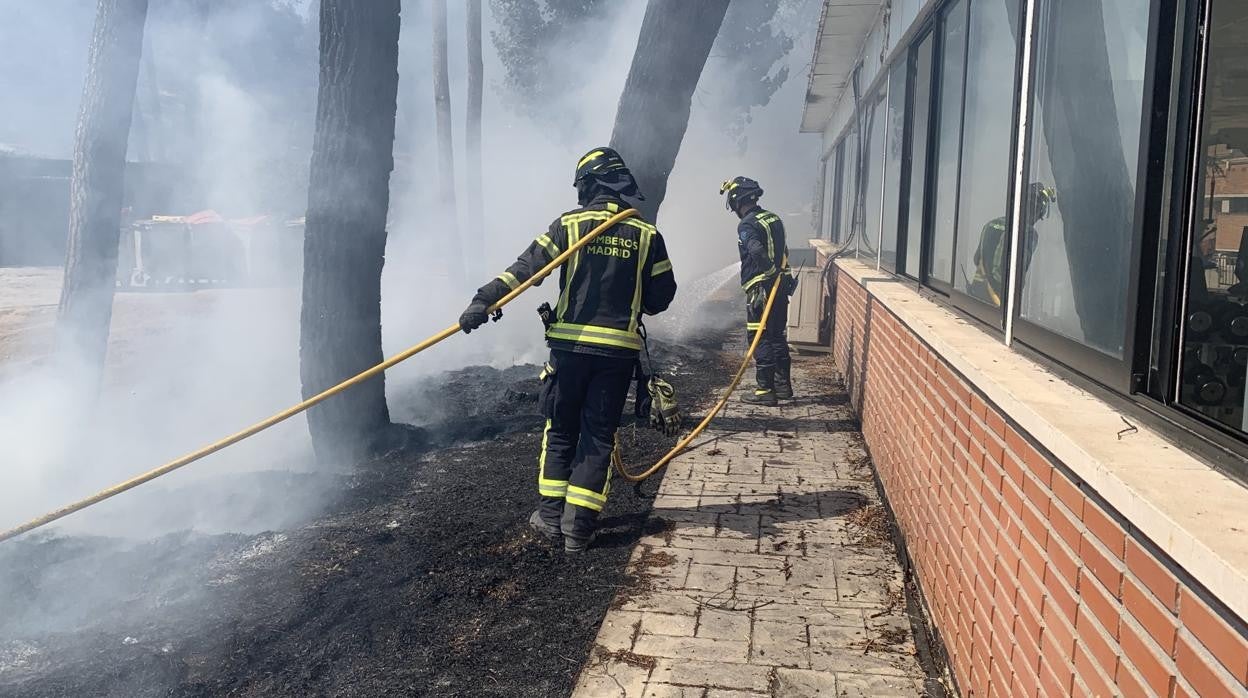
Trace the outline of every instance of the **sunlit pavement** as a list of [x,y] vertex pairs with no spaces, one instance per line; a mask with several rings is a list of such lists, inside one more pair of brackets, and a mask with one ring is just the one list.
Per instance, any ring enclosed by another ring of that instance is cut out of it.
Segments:
[[582,670],[575,697],[718,698],[753,696],[914,696],[923,694],[923,677],[906,608],[902,571],[890,538],[887,516],[875,491],[871,466],[842,390],[834,384],[827,359],[798,361],[792,370],[797,398],[776,409],[749,406],[734,399],[694,449],[677,459],[665,475],[652,515],[651,534],[640,541],[630,560],[634,583],[619,594],[604,621],[589,662]]

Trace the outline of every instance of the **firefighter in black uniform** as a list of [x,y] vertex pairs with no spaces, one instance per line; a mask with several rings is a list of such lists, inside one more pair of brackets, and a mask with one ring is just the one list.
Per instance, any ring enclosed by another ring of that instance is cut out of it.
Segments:
[[[675,294],[676,284],[662,236],[653,225],[635,216],[619,222],[569,258],[560,268],[560,296],[545,334],[551,355],[542,372],[541,407],[546,420],[538,473],[539,507],[528,520],[533,529],[573,553],[587,549],[609,492],[611,455],[615,445],[615,436],[643,340],[638,330],[642,314],[657,314],[667,309]],[[459,320],[466,333],[487,322],[488,308],[608,218],[628,207],[622,197],[640,197],[635,180],[618,153],[606,146],[591,150],[578,163],[574,179],[580,207],[557,218],[502,274],[481,288]]]
[[744,177],[737,177],[724,183],[719,193],[726,195],[726,207],[739,216],[738,242],[741,265],[740,279],[747,301],[747,341],[752,341],[755,332],[759,330],[761,317],[769,294],[778,273],[785,276],[762,333],[755,355],[757,388],[743,398],[743,402],[776,407],[778,399],[791,399],[793,395],[790,374],[790,357],[787,341],[787,319],[789,296],[793,289],[788,266],[788,255],[784,227],[778,216],[762,208],[758,202],[764,192],[757,181]]

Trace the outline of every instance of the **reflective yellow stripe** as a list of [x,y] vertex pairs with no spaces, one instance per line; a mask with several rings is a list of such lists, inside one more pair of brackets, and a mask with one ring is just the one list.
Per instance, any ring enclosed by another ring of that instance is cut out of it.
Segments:
[[559,248],[547,234],[543,234],[538,236],[535,241],[545,249],[552,259],[558,256],[561,252]]
[[539,493],[543,496],[560,498],[564,497],[568,488],[568,480],[553,480],[545,478],[545,468],[548,443],[548,437],[552,422],[548,418],[545,425],[539,461]]
[[639,252],[636,269],[635,287],[631,307],[629,330],[636,333],[642,312],[643,282],[644,262],[648,257],[651,241],[656,229],[649,225],[637,221],[638,225],[632,225],[641,231],[639,245]]
[[[561,290],[560,297],[556,307],[556,320],[563,320],[569,301],[573,278],[579,265],[580,252],[578,250],[566,264],[567,273],[566,282]],[[575,222],[570,220],[571,216],[564,216],[562,220],[569,247],[574,246],[579,237],[579,227]]]
[[509,288],[513,290],[518,286],[520,282],[515,276],[515,275],[509,272],[504,272],[498,276],[497,279],[503,281]]
[[774,271],[775,259],[775,253],[773,236],[770,227],[770,223],[779,219],[764,213],[756,214],[756,220],[764,227],[766,234],[768,249],[768,257],[772,264],[772,268]]
[[567,489],[567,493],[566,498],[567,502],[596,511],[602,511],[607,502],[607,496],[587,489],[569,485]]
[[641,349],[641,338],[636,332],[629,332],[607,327],[566,323],[555,323],[546,333],[547,339],[623,348],[633,350]]
[[749,279],[743,286],[743,290],[748,290],[755,285],[766,280],[768,276],[773,275],[775,271],[774,266],[763,273]]
[[672,265],[670,260],[663,260],[654,264],[652,270],[651,277],[655,277],[672,270]]
[[596,150],[588,154],[581,159],[578,163],[577,167],[579,168],[583,166],[604,154],[604,152],[600,150]]
[[747,331],[756,331],[762,327],[762,323],[747,323]]
[[619,211],[619,206],[616,204],[611,202],[607,202],[606,207],[608,212],[615,213]]

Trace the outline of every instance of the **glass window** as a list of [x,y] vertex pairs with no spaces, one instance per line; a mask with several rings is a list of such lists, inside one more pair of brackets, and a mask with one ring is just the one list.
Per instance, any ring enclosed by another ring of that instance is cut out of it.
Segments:
[[880,233],[883,178],[885,122],[886,111],[882,95],[869,98],[866,102],[872,105],[869,109],[868,136],[864,158],[866,165],[864,176],[866,184],[863,202],[864,220],[862,241],[858,248],[860,257],[868,260],[874,265],[877,260]]
[[1248,248],[1248,216],[1237,211],[1234,203],[1248,196],[1248,81],[1243,80],[1243,66],[1248,65],[1248,6],[1240,0],[1214,0],[1211,6],[1207,76],[1199,167],[1201,190],[1195,203],[1197,226],[1192,237],[1183,352],[1181,359],[1179,402],[1235,430],[1248,431],[1245,387],[1245,375],[1248,365]]
[[1018,53],[1016,23],[1020,13],[1018,0],[978,0],[971,5],[967,57],[964,125],[956,243],[957,269],[954,278],[955,288],[995,307],[1003,306],[1010,248],[1010,190],[1016,73]]
[[931,278],[946,283],[952,283],[959,158],[962,129],[963,86],[967,25],[966,0],[959,0],[950,6],[942,24],[938,103],[937,148],[935,160],[932,229],[928,273]]
[[914,52],[912,67],[912,99],[913,109],[910,115],[912,133],[910,149],[911,155],[909,180],[907,221],[905,231],[906,242],[905,273],[914,278],[919,278],[922,244],[929,138],[931,108],[930,104],[933,70],[934,34],[928,34],[918,45]]
[[1024,225],[1020,239],[1022,292],[1020,318],[1118,359],[1124,357],[1128,288],[1136,202],[1135,189],[1139,155],[1150,0],[1039,0],[1036,78],[1032,109],[1031,164],[1024,196]]
[[[843,242],[850,240],[854,232],[855,201],[858,177],[858,146],[855,132],[850,132],[844,139],[842,143],[844,151],[841,182],[840,211],[840,238]],[[852,254],[856,248],[857,240],[847,252]]]
[[823,190],[821,194],[819,214],[820,218],[816,233],[819,238],[825,238],[829,240],[836,239],[832,223],[835,219],[835,189],[836,185],[835,150],[823,161]]
[[830,164],[830,170],[832,179],[831,186],[829,207],[825,213],[828,221],[827,226],[830,240],[839,242],[844,239],[844,229],[840,227],[842,202],[842,191],[844,184],[844,140],[836,145]]
[[905,113],[908,67],[908,61],[903,58],[896,63],[890,71],[888,83],[888,104],[885,129],[885,152],[883,217],[880,248],[881,266],[891,270],[896,268],[899,211],[905,124]]

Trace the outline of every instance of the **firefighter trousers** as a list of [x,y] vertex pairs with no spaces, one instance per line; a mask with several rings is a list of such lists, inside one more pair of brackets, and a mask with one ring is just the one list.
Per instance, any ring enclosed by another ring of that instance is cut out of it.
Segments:
[[[774,375],[777,369],[787,373],[790,362],[790,355],[787,340],[787,328],[789,297],[783,293],[779,293],[774,302],[754,356],[758,383],[761,388],[771,388]],[[760,326],[761,312],[747,306],[747,342],[753,341],[755,330]]]
[[634,358],[608,357],[553,349],[543,374],[540,400],[543,414],[546,418],[539,467],[540,512],[544,522],[561,527],[565,535],[586,539],[595,528],[597,517],[606,504],[610,486],[611,457],[619,424],[636,363]]

